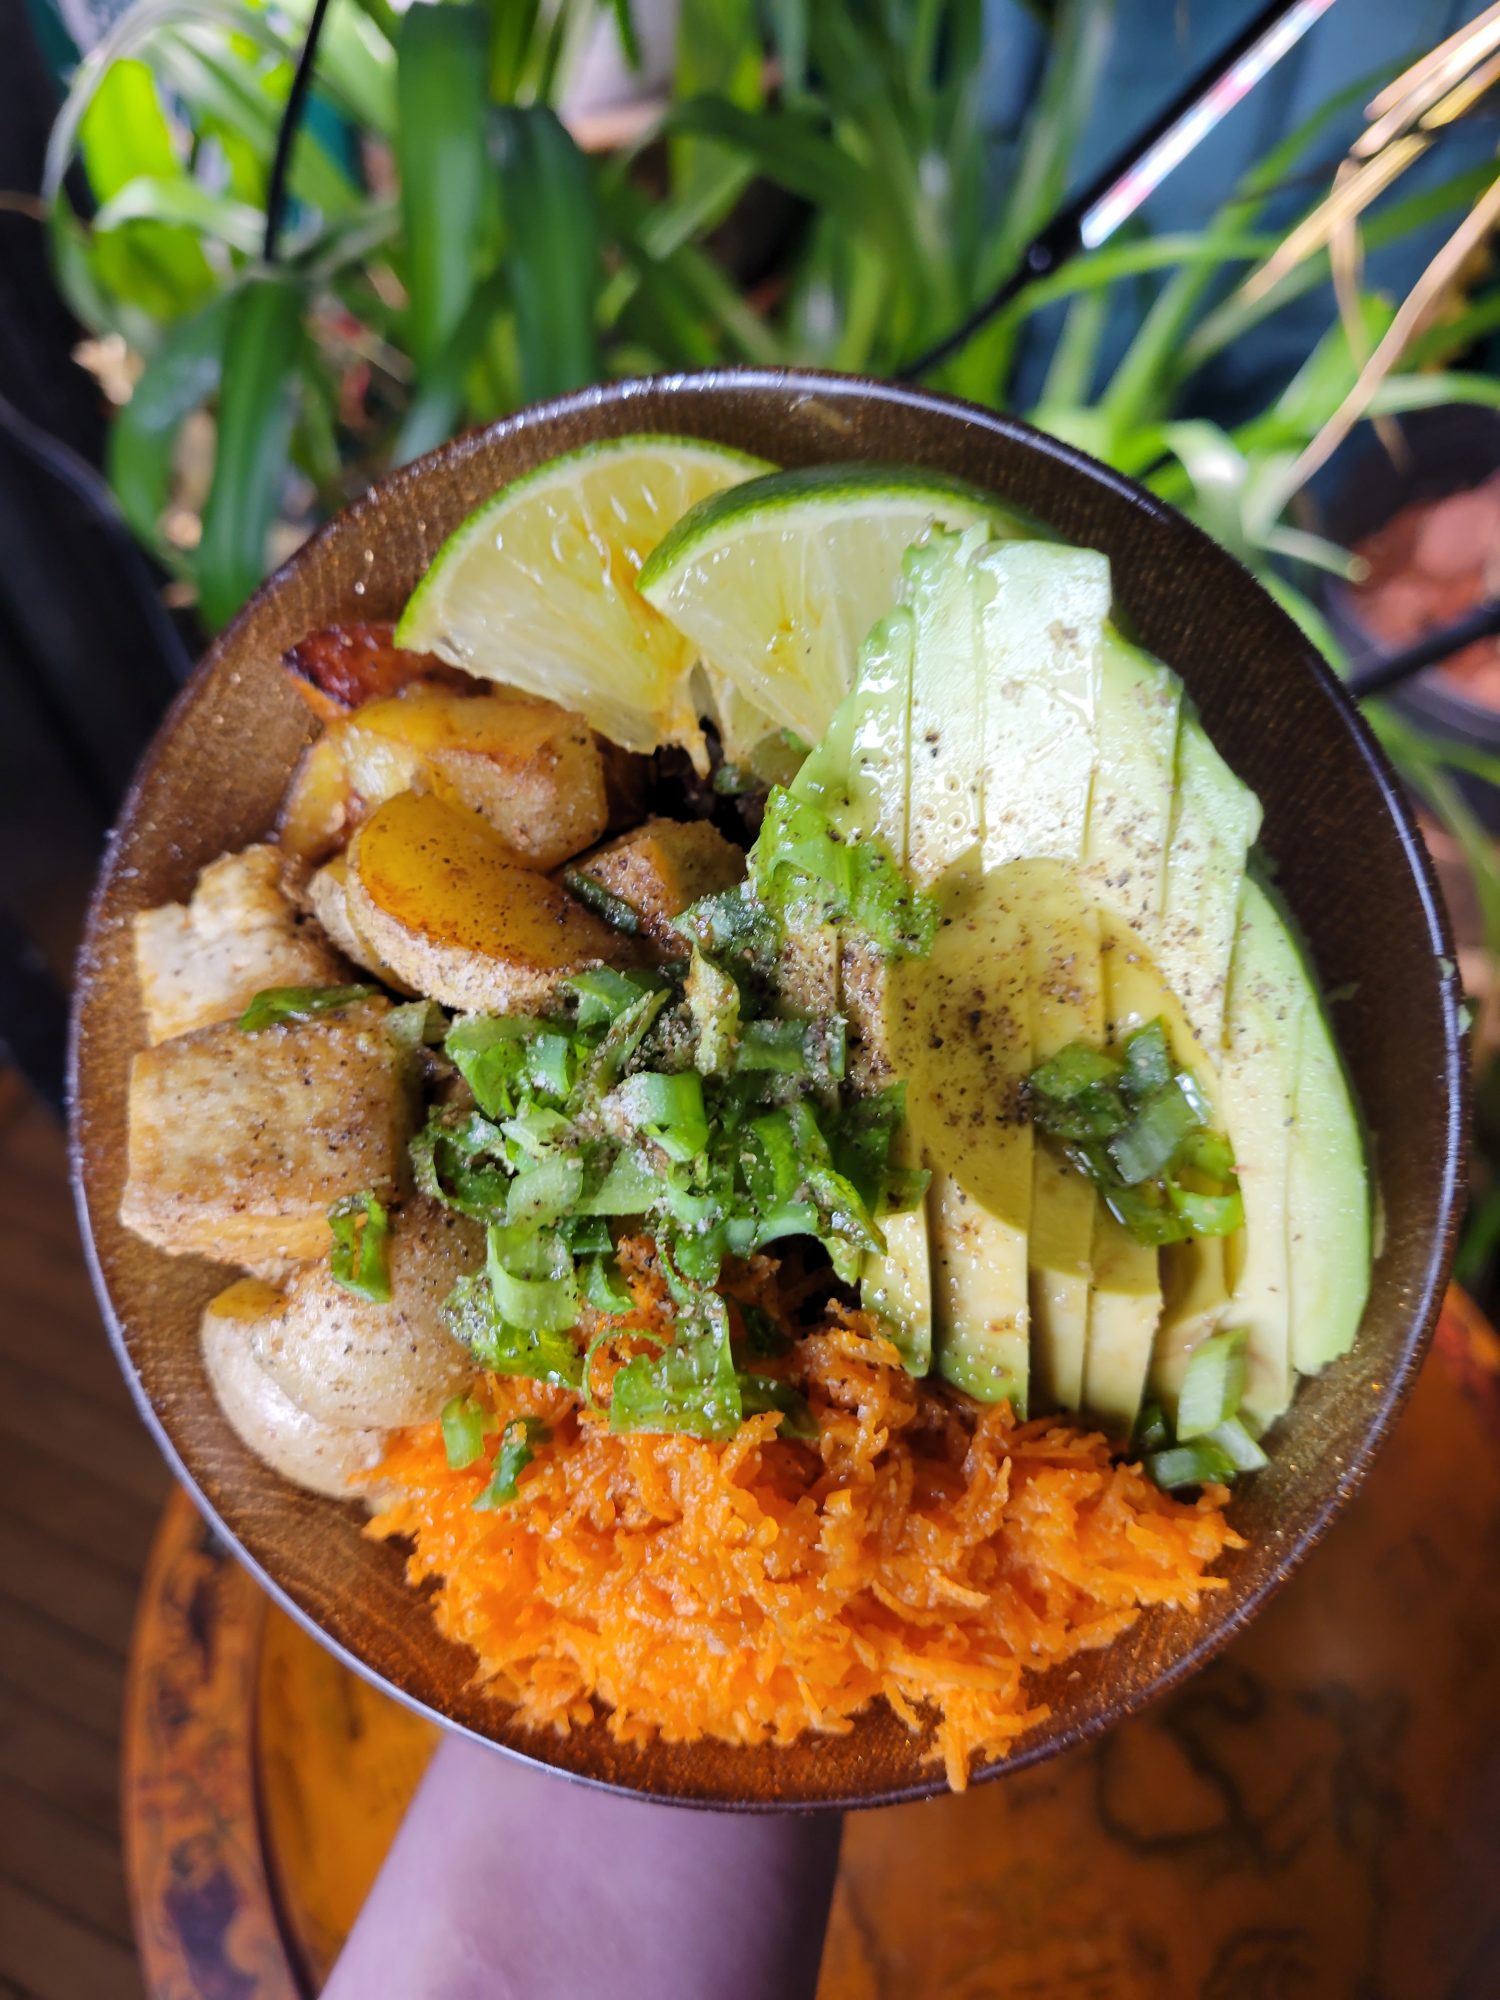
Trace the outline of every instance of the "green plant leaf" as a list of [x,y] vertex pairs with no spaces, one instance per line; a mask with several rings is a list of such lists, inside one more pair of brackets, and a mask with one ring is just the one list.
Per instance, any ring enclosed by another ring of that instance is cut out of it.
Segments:
[[699,135],[736,151],[763,177],[825,210],[836,211],[857,228],[869,221],[869,176],[860,162],[821,130],[817,117],[791,108],[753,114],[719,96],[706,95],[670,107],[661,124],[667,136]]
[[[96,200],[106,208],[127,200],[131,187],[146,179],[156,188],[193,187],[179,162],[153,74],[143,61],[127,59],[115,63],[103,76],[81,119],[80,142],[83,165]],[[134,220],[121,213],[117,226],[96,234],[95,266],[103,285],[162,321],[200,304],[214,287],[213,273],[193,232],[174,225],[181,218],[148,219],[148,203]]]
[[579,149],[553,112],[540,106],[492,108],[492,150],[499,173],[502,214],[507,240],[506,268],[515,315],[523,397],[529,401],[554,396],[597,379],[600,369],[594,322],[601,276],[598,218],[589,168]]
[[477,254],[489,175],[485,144],[485,23],[479,7],[463,4],[413,6],[403,18],[398,40],[396,153],[400,173],[409,307],[407,322],[409,349],[419,377],[442,356],[464,315],[475,284]]
[[[717,96],[753,115],[763,101],[763,58],[756,0],[682,0],[678,22],[673,97],[680,104],[704,95]],[[725,179],[723,151],[712,140],[683,133],[669,147],[671,189],[675,200],[701,203],[704,190],[711,188],[721,197],[735,182]],[[709,227],[721,219],[727,207],[710,213]]]
[[278,270],[250,278],[236,298],[228,324],[217,413],[217,438],[213,474],[194,565],[202,614],[213,630],[226,624],[260,582],[264,571],[267,538],[283,495],[294,416],[294,392],[303,341],[303,291],[292,276]]
[[106,447],[107,473],[122,513],[138,539],[175,567],[183,567],[181,555],[163,542],[159,527],[170,496],[173,451],[178,431],[189,414],[206,403],[218,385],[233,294],[225,294],[169,327],[110,429]]
[[142,175],[129,181],[99,209],[92,225],[96,236],[103,236],[144,219],[170,224],[219,242],[240,253],[253,257],[258,252],[264,228],[264,215],[247,204],[212,192],[186,177],[163,179]]

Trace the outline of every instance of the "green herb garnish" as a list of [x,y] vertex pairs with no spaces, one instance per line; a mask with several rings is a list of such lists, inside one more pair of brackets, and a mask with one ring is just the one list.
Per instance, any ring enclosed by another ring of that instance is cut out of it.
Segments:
[[328,1220],[334,1239],[330,1254],[330,1269],[333,1279],[346,1290],[374,1304],[388,1304],[392,1293],[388,1257],[389,1214],[384,1206],[370,1190],[343,1198],[328,1210]]
[[238,1025],[243,1032],[255,1033],[273,1026],[309,1020],[319,1014],[342,1008],[377,995],[379,989],[370,983],[329,987],[292,986],[267,988],[256,993],[239,1018]]
[[1132,1033],[1118,1056],[1082,1043],[1072,1044],[1034,1069],[1027,1080],[1027,1099],[1035,1127],[1062,1148],[1070,1162],[1095,1184],[1111,1213],[1143,1243],[1160,1245],[1196,1237],[1231,1234],[1243,1225],[1243,1208],[1228,1137],[1209,1128],[1210,1108],[1190,1071],[1174,1070],[1165,1026],[1158,1019]]
[[550,1433],[539,1419],[526,1417],[512,1420],[504,1428],[490,1483],[471,1503],[476,1510],[487,1510],[513,1502],[518,1496],[519,1475],[535,1460],[535,1446],[548,1440]]
[[577,900],[612,928],[625,935],[637,936],[641,927],[639,914],[629,903],[579,868],[570,866],[562,869],[563,884]]
[[450,1399],[441,1411],[441,1426],[447,1462],[451,1469],[463,1469],[477,1461],[484,1451],[485,1438],[496,1428],[496,1419],[486,1407],[471,1395],[460,1394]]

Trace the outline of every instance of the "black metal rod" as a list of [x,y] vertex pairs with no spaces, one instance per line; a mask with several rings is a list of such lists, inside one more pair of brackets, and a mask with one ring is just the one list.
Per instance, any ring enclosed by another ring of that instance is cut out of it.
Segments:
[[[1068,262],[1083,246],[1083,219],[1114,189],[1128,180],[1164,136],[1212,94],[1261,39],[1298,6],[1301,0],[1276,0],[1261,9],[1222,53],[1199,70],[1152,123],[1044,227],[1020,255],[1015,270],[952,331],[896,371],[896,380],[914,380],[953,355],[1034,280]],[[1204,136],[1220,122],[1215,116],[1196,138]]]
[[266,201],[263,258],[267,266],[277,262],[287,197],[287,182],[292,152],[309,88],[329,0],[315,0],[314,8],[294,74],[278,130]]
[[1366,655],[1352,664],[1346,681],[1350,692],[1357,699],[1364,699],[1392,688],[1479,640],[1500,634],[1500,598],[1487,600],[1448,625],[1432,631],[1412,645],[1392,655]]

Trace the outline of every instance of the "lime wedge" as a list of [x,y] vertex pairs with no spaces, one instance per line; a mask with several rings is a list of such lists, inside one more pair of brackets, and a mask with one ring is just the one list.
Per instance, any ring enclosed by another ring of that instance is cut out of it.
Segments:
[[732,757],[748,747],[733,737],[765,716],[812,744],[819,739],[853,680],[859,645],[896,600],[904,551],[935,523],[954,530],[985,521],[999,537],[1039,532],[980,489],[908,466],[856,463],[811,467],[754,478],[697,503],[651,554],[638,578],[641,595],[678,628],[699,652]]
[[643,560],[685,512],[705,498],[767,469],[764,461],[705,441],[643,433],[604,441],[556,458],[502,489],[467,518],[446,541],[409,602],[397,629],[398,645],[435,654],[477,676],[521,688],[580,712],[607,737],[629,749],[647,751],[667,742],[680,743],[705,761],[691,681],[697,648],[639,596],[635,584]]

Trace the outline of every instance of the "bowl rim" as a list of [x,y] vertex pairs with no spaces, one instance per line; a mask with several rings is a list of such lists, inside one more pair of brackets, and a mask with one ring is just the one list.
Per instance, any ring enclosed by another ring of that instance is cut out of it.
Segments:
[[[944,1795],[950,1790],[940,1768],[899,1786],[834,1798],[719,1798],[655,1791],[578,1771],[449,1716],[387,1677],[324,1628],[259,1561],[222,1519],[175,1446],[134,1364],[103,1271],[89,1213],[79,1087],[89,968],[105,926],[120,837],[170,749],[179,720],[197,703],[240,627],[336,534],[443,468],[546,420],[621,406],[648,394],[710,393],[726,386],[796,395],[852,397],[923,409],[935,406],[955,419],[987,429],[1111,490],[1138,512],[1170,524],[1242,572],[1251,588],[1270,596],[1244,564],[1166,502],[1108,466],[1019,418],[939,391],[830,370],[725,366],[597,383],[463,432],[375,482],[316,531],[270,574],[204,653],[166,711],[141,759],[104,847],[76,963],[69,1018],[67,1090],[69,1172],[89,1276],[117,1359],[140,1416],[201,1516],[283,1612],[369,1685],[449,1732],[572,1783],[653,1803],[695,1810],[762,1813],[860,1810]],[[1003,1756],[970,1772],[971,1787],[1016,1773],[1093,1739],[1178,1687],[1233,1640],[1309,1557],[1361,1483],[1398,1417],[1431,1344],[1456,1243],[1467,1181],[1468,1064],[1455,950],[1436,874],[1400,780],[1340,678],[1279,604],[1272,602],[1301,662],[1339,711],[1394,827],[1419,900],[1427,943],[1440,976],[1445,1106],[1437,1216],[1418,1285],[1405,1308],[1407,1329],[1397,1363],[1384,1374],[1377,1401],[1325,1499],[1264,1579],[1220,1621],[1149,1676],[1042,1737],[1030,1731]]]

